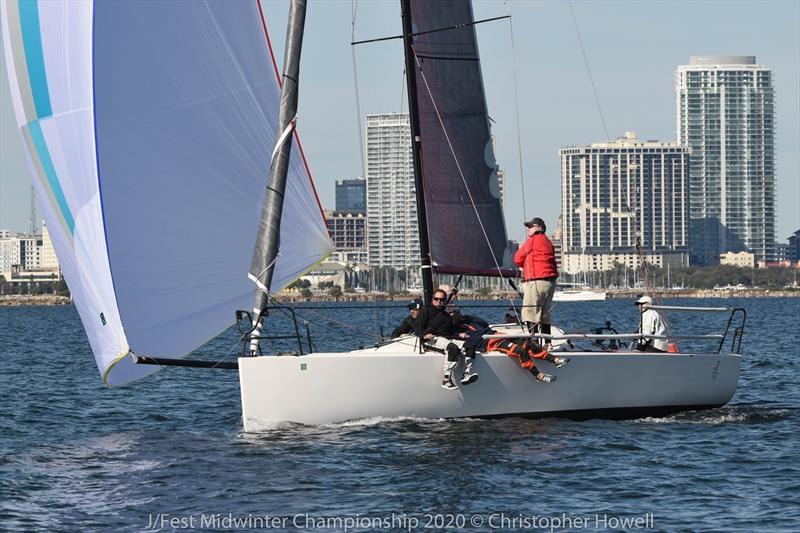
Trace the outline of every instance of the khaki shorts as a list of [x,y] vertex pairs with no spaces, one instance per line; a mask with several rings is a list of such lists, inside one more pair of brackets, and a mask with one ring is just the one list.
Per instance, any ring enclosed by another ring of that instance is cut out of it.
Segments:
[[542,323],[551,324],[551,319],[550,314],[556,283],[554,280],[535,280],[522,283],[523,297],[522,321],[537,324]]

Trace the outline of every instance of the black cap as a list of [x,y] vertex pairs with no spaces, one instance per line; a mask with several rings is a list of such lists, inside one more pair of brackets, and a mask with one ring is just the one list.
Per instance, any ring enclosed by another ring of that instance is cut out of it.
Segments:
[[546,226],[543,220],[544,219],[538,218],[540,217],[536,217],[524,223],[525,226],[529,228],[535,225],[538,225],[543,231],[546,230]]
[[423,307],[423,303],[421,299],[414,299],[407,304],[407,308],[410,310],[417,309],[419,309]]

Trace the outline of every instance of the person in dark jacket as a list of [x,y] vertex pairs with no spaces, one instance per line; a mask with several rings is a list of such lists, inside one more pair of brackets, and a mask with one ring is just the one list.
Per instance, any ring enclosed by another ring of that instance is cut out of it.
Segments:
[[551,319],[550,314],[558,274],[553,244],[545,234],[546,228],[544,221],[537,217],[525,222],[528,238],[515,254],[514,263],[523,269],[523,300],[522,319],[533,332],[535,327],[540,333],[550,334]]
[[408,303],[409,315],[391,332],[391,338],[395,338],[401,335],[411,333],[416,333],[417,331],[418,320],[423,304],[421,299],[416,299]]
[[[423,309],[420,315],[420,330],[423,340],[428,348],[445,353],[444,370],[442,387],[449,390],[458,389],[452,378],[453,371],[458,364],[462,352],[460,347],[454,339],[467,339],[467,334],[459,331],[452,317],[447,311],[446,307],[447,299],[447,293],[440,289],[434,292],[431,305]],[[474,382],[478,379],[478,374],[473,370],[474,357],[466,359],[464,373],[461,380],[462,384],[467,385]]]

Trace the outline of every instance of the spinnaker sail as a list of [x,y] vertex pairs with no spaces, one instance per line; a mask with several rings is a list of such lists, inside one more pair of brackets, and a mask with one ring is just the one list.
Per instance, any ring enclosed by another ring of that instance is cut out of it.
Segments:
[[[253,288],[247,276],[276,131],[279,91],[257,0],[227,3],[208,1],[134,2],[8,1],[1,4],[4,49],[16,116],[26,147],[40,204],[60,263],[105,382],[119,386],[152,372],[154,367],[134,365],[129,353],[181,358],[232,324],[233,310],[250,308]],[[311,181],[295,148],[291,158],[281,230],[282,249],[275,266],[272,290],[285,286],[333,249]]]

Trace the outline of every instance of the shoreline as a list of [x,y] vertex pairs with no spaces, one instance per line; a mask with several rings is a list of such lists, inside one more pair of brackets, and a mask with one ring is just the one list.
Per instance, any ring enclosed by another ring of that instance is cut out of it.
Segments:
[[[655,296],[662,298],[786,298],[800,297],[800,290],[796,289],[681,289],[677,290],[655,290]],[[278,296],[282,301],[294,303],[309,302],[356,302],[379,301],[398,301],[405,302],[419,296],[411,293],[399,293],[392,295],[384,293],[344,293],[340,298],[333,298],[325,294],[316,295],[307,300],[298,294],[288,293],[279,293]],[[70,297],[53,295],[5,295],[0,297],[0,307],[49,306],[71,305]],[[496,292],[486,295],[473,293],[467,294],[461,293],[461,299],[466,300],[492,301],[507,300],[508,294],[504,292]],[[643,293],[644,289],[607,289],[607,299],[631,299]]]
[[0,296],[0,307],[38,306],[50,306],[71,305],[71,300],[68,296],[52,295],[4,295]]

